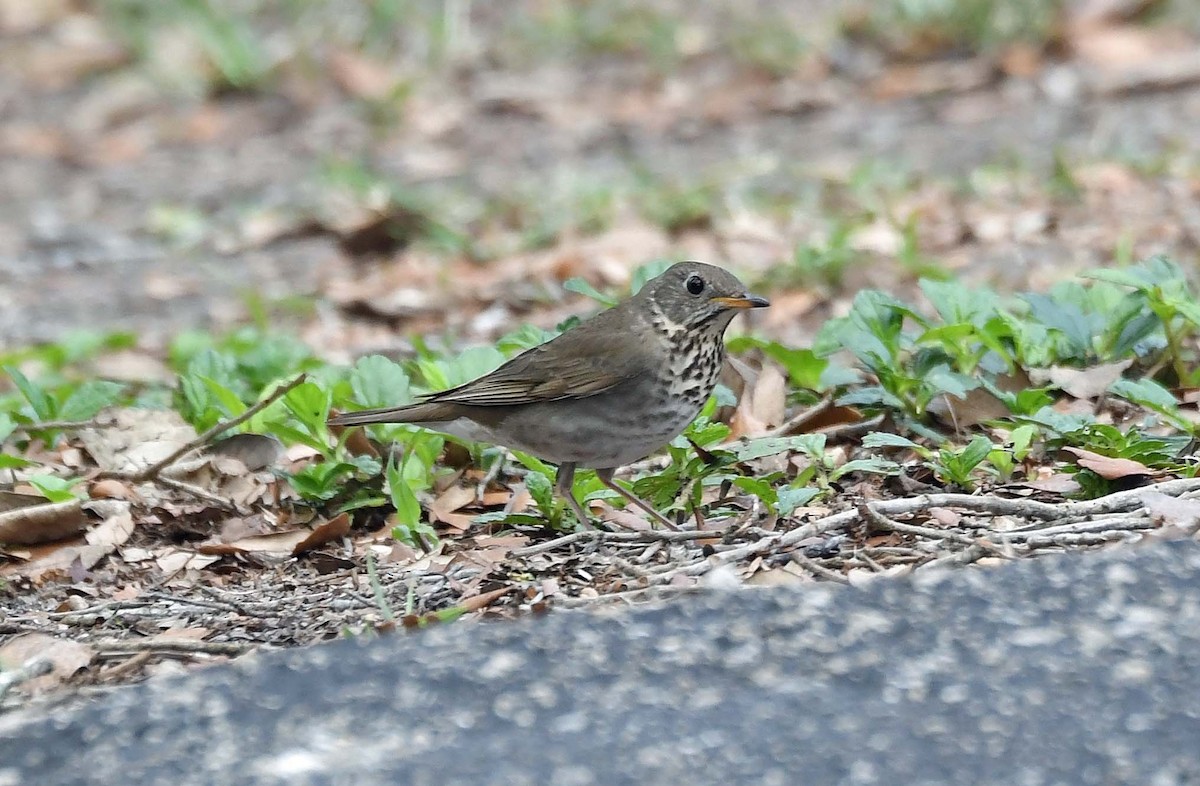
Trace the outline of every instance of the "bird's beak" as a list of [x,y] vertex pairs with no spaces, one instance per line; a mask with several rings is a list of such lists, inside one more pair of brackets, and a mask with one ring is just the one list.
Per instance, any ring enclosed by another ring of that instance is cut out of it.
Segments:
[[770,306],[768,299],[755,295],[743,295],[745,296],[723,297],[714,297],[710,298],[710,302],[716,303],[728,308],[745,309],[761,308]]

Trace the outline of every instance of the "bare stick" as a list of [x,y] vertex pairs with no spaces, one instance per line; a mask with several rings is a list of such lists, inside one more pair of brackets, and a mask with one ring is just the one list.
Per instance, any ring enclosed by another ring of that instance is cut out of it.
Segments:
[[831,407],[833,399],[831,395],[827,395],[815,404],[800,411],[780,425],[766,432],[761,436],[768,437],[777,437],[790,435],[800,432],[812,421]]
[[865,518],[872,522],[878,529],[926,538],[946,540],[965,545],[977,545],[976,539],[957,532],[929,527],[908,524],[893,520],[879,512],[874,504],[863,502],[859,507]]
[[94,420],[77,421],[51,420],[17,425],[13,428],[13,432],[27,433],[31,432],[51,430],[76,431],[86,429],[110,429],[120,427],[116,421],[104,421],[92,419]]
[[648,544],[656,542],[681,542],[711,539],[722,539],[737,528],[732,527],[725,530],[696,530],[678,531],[648,530],[607,532],[596,530],[571,533],[551,540],[513,550],[509,553],[515,557],[525,557],[550,551],[582,541],[597,541],[603,543],[619,543]]
[[832,582],[844,585],[849,585],[850,581],[846,576],[839,572],[824,566],[812,559],[798,552],[791,553],[791,560],[796,564],[813,574],[819,577]]
[[220,434],[240,425],[306,381],[306,374],[301,374],[290,382],[277,388],[266,398],[258,402],[236,417],[218,423],[197,437],[159,461],[142,470],[135,472],[116,472],[100,473],[99,477],[110,477],[135,481],[145,481],[155,478],[161,471],[177,462],[185,455],[207,444]]
[[227,655],[239,655],[256,648],[260,644],[235,642],[203,641],[187,639],[153,638],[151,639],[107,640],[93,642],[92,646],[99,652],[130,653],[146,651],[168,653]]

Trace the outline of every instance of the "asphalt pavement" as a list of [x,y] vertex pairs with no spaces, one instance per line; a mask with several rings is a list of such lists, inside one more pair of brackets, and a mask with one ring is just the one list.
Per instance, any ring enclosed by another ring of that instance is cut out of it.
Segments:
[[0,786],[76,784],[356,784],[506,784],[763,784],[1048,785],[1131,784],[1165,786],[1200,782],[1200,545],[1176,541],[873,582],[862,588],[813,586],[797,589],[715,590],[653,608],[564,612],[505,623],[455,624],[363,642],[345,641],[299,650],[259,654],[237,663],[121,690],[89,705],[0,725]]

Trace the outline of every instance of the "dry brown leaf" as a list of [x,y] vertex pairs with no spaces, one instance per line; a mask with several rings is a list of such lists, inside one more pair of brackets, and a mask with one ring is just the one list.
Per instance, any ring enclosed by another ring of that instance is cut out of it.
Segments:
[[618,509],[605,505],[602,517],[605,521],[609,521],[624,529],[636,531],[648,531],[653,529],[653,525],[639,514],[629,509]]
[[956,511],[947,508],[935,507],[931,507],[928,511],[931,518],[938,524],[943,527],[950,528],[957,527],[961,520],[961,515]]
[[112,550],[128,541],[134,531],[135,525],[132,515],[126,510],[110,517],[86,533],[85,538],[88,543],[92,545],[106,547]]
[[297,443],[288,447],[284,452],[283,456],[285,461],[290,464],[293,464],[321,456],[321,452],[310,446]]
[[351,520],[348,513],[344,512],[330,520],[322,523],[312,530],[306,538],[294,546],[291,553],[296,556],[330,542],[345,537],[350,531]]
[[273,436],[249,433],[240,433],[216,443],[210,452],[215,456],[222,456],[236,459],[247,471],[254,472],[271,467],[284,453],[284,448],[281,442]]
[[891,65],[871,86],[872,93],[877,98],[886,100],[926,95],[965,92],[985,87],[997,78],[993,64],[984,58],[970,60],[950,60],[909,65]]
[[[345,442],[345,447],[352,455],[359,456],[369,456],[378,458],[380,454],[368,437],[365,429],[358,428],[350,429],[350,433]],[[338,430],[345,430],[344,427],[335,427],[334,432],[338,434]]]
[[449,487],[435,498],[429,508],[432,518],[454,526],[457,522],[449,515],[475,501],[476,493],[474,488],[454,485]]
[[190,627],[174,627],[150,637],[150,641],[166,642],[175,641],[199,641],[204,639],[212,632],[210,629],[199,627],[194,628]]
[[762,326],[766,329],[772,331],[778,331],[795,325],[802,318],[811,312],[822,301],[815,292],[808,290],[791,290],[779,294],[771,293],[771,306],[763,316]]
[[246,537],[230,543],[204,543],[197,546],[197,552],[206,555],[231,555],[241,553],[258,553],[290,555],[297,546],[309,537],[311,533],[303,528],[289,531]]
[[94,650],[86,645],[69,639],[62,639],[39,633],[19,635],[0,647],[0,671],[12,670],[20,667],[32,659],[45,659],[51,663],[52,671],[22,684],[28,693],[39,693],[55,686],[89,665],[95,656]]
[[91,482],[88,488],[89,497],[93,499],[104,499],[127,500],[133,499],[136,494],[130,485],[122,481],[112,478]]
[[759,436],[783,422],[786,400],[786,380],[777,367],[771,363],[762,368],[747,395],[743,395],[730,422],[730,439]]
[[3,510],[0,514],[0,543],[31,545],[51,542],[72,536],[83,530],[87,523],[79,499],[58,503],[50,503],[43,496],[3,492]]
[[1009,407],[985,388],[978,387],[971,390],[962,398],[941,393],[931,401],[928,409],[939,421],[956,429],[962,431],[983,422],[1004,417],[1010,414]]
[[126,409],[109,410],[104,416],[113,423],[113,427],[81,430],[78,435],[81,443],[102,471],[137,472],[166,457],[196,437],[195,429],[185,422],[176,411],[165,409]]
[[345,50],[336,50],[326,60],[330,73],[338,86],[354,97],[377,100],[384,98],[393,92],[399,81],[399,76],[392,67],[385,63],[369,59],[356,52]]
[[1120,378],[1123,373],[1132,363],[1132,358],[1120,362],[1098,365],[1083,369],[1063,367],[1052,367],[1043,371],[1031,371],[1030,376],[1036,384],[1042,384],[1043,379],[1076,398],[1088,400],[1095,399],[1106,393],[1109,387]]
[[1074,447],[1064,447],[1063,450],[1076,456],[1079,466],[1089,469],[1106,479],[1111,480],[1134,476],[1151,476],[1158,473],[1140,462],[1129,459],[1108,457],[1088,450]]
[[165,578],[170,578],[185,570],[199,570],[218,561],[221,555],[210,555],[175,549],[170,549],[155,557],[156,563],[162,571]]
[[[942,422],[952,426],[961,431],[989,420],[993,420],[1008,416],[1010,412],[1007,405],[982,386],[969,390],[964,399],[943,394],[934,398],[929,407],[929,411]],[[1019,369],[1012,373],[998,375],[993,382],[997,388],[1007,393],[1016,393],[1031,386],[1030,376],[1023,370]]]
[[465,599],[458,605],[466,612],[472,612],[484,608],[510,592],[514,588],[510,587],[505,587]]

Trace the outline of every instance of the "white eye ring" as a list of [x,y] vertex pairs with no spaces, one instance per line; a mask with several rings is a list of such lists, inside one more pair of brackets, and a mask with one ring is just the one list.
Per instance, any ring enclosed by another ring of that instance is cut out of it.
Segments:
[[689,276],[685,283],[685,286],[688,292],[693,295],[699,295],[705,290],[705,281],[698,275],[692,274],[694,275]]

